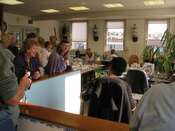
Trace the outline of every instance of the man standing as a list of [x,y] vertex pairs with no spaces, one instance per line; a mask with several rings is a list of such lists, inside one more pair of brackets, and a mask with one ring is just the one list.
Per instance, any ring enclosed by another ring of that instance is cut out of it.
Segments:
[[17,79],[15,73],[14,66],[12,62],[12,59],[8,56],[12,56],[10,55],[6,55],[9,53],[8,48],[7,50],[1,42],[0,45],[0,84],[0,122],[3,121],[7,120],[5,119],[10,119],[14,122],[13,123],[15,127],[17,125],[17,121],[19,114],[19,110],[18,105],[20,100],[23,98],[25,90],[30,86],[31,82],[31,80],[27,77],[30,77],[26,74],[22,77],[18,85]]

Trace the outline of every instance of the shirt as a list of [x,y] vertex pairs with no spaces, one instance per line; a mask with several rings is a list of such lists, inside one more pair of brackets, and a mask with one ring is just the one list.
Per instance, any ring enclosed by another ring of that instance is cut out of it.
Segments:
[[55,51],[53,51],[49,58],[48,63],[45,69],[45,72],[48,74],[54,74],[60,72],[62,72],[66,70],[67,66],[64,60],[64,57],[60,55]]
[[130,123],[133,131],[174,131],[175,129],[174,120],[175,122],[175,113],[174,115],[175,109],[175,102],[174,104],[175,98],[175,81],[174,83],[168,84],[163,84],[153,85],[151,89],[150,89],[145,93],[135,111]]
[[10,99],[16,95],[18,85],[17,83],[17,79],[15,73],[14,66],[12,62],[13,58],[12,59],[13,55],[5,48],[4,48],[2,44],[0,44],[0,77],[0,121],[4,119],[6,116],[6,114],[10,114],[15,124],[19,113],[18,107],[16,106],[12,106],[5,104],[5,100],[6,101]]
[[28,63],[25,57],[25,54],[21,54],[19,55],[14,59],[15,69],[16,76],[18,77],[18,81],[20,81],[20,80],[26,73],[26,71],[30,71],[31,72],[31,76],[33,76],[34,72],[39,71],[40,66],[39,59],[38,61],[37,57],[34,57],[30,59],[30,63],[29,61]]
[[40,62],[43,68],[44,67],[47,65],[49,57],[51,53],[46,49],[44,48],[40,48],[39,59]]

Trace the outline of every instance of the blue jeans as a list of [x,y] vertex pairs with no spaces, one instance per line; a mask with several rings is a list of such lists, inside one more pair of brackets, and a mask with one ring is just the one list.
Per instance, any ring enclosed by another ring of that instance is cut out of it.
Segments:
[[12,120],[14,125],[16,126],[17,124],[18,119],[19,115],[19,107],[17,106],[13,107],[15,106],[9,106],[8,109],[0,109],[0,121],[2,121],[8,118]]
[[0,130],[3,131],[15,131],[16,130],[15,127],[14,123],[10,114],[7,110],[0,110]]

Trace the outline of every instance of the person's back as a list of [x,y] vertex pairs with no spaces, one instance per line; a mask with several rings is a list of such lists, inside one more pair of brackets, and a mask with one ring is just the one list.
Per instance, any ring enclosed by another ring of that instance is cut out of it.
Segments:
[[91,97],[89,108],[89,113],[87,113],[91,116],[109,120],[127,123],[129,122],[130,112],[130,105],[128,97],[127,90],[125,86],[124,81],[120,79],[116,79],[104,77],[104,78],[99,79],[98,82],[99,83],[97,88],[92,92]]
[[131,127],[133,131],[174,131],[175,129],[174,120],[175,122],[175,114],[174,116],[175,108],[175,103],[174,105],[175,97],[175,83],[170,83],[172,84],[159,84],[154,86],[145,94],[137,107],[133,117],[131,121]]

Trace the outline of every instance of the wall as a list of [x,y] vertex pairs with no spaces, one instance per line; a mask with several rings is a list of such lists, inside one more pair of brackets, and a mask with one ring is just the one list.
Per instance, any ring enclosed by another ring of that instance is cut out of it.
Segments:
[[[129,19],[125,20],[125,33],[124,50],[126,51],[118,51],[118,54],[121,56],[125,57],[127,60],[129,56],[133,54],[137,54],[140,58],[141,60],[142,51],[145,45],[145,20],[143,19]],[[88,21],[88,28],[89,26],[88,33],[88,47],[89,47],[94,51],[98,52],[99,54],[103,54],[105,50],[106,42],[106,28],[105,30],[106,25],[106,21],[104,20],[92,20]],[[139,35],[139,38],[137,42],[132,42],[131,35],[131,27],[134,25],[132,24],[136,24],[138,29],[137,31]],[[95,24],[96,24],[98,28],[99,36],[99,41],[97,42],[96,43],[93,39],[92,33],[92,29],[94,25]]]
[[[142,61],[142,52],[144,48],[146,45],[146,41],[147,23],[146,25],[147,21],[150,18],[133,18],[129,19],[124,19],[125,21],[125,42],[124,40],[125,47],[125,51],[122,51],[118,52],[119,55],[128,59],[130,55],[135,54],[139,56],[140,60],[141,63]],[[109,19],[100,19],[94,20],[87,20],[88,24],[88,47],[89,47],[93,50],[91,51],[96,51],[97,53],[102,55],[103,54],[105,50],[106,40],[106,20],[111,20]],[[137,28],[138,40],[137,42],[133,42],[131,36],[131,29],[134,24],[136,24]],[[93,27],[96,23],[97,26],[99,35],[99,39],[96,43],[93,39],[92,31]],[[174,33],[175,33],[175,18],[171,17],[173,18],[168,18],[170,21],[170,31]],[[61,21],[62,24],[65,23],[69,25],[70,28],[71,26],[71,22],[69,22]]]
[[[49,40],[49,36],[54,35],[54,27],[56,29],[56,33],[58,37],[59,35],[59,31],[58,26],[59,28],[59,22],[56,20],[43,20],[39,21],[34,21],[33,25],[36,27],[38,27],[40,30],[40,36],[44,38],[45,40]],[[59,41],[59,36],[58,39]]]
[[[93,21],[88,21],[88,47],[92,49],[93,53],[94,51],[97,52],[99,54],[103,54],[105,48],[104,44],[106,40],[105,37],[106,39],[105,34],[105,29],[102,27],[105,27],[105,21],[97,20],[91,20]],[[96,24],[96,25],[98,29],[99,40],[98,41],[94,41],[93,38],[93,33],[92,35],[93,28],[95,24]]]
[[4,15],[4,19],[7,23],[9,25],[17,25],[28,26],[32,26],[28,24],[28,20],[32,18],[31,17],[20,15],[9,13],[5,12]]
[[28,22],[31,18],[31,17],[20,15],[9,13],[5,12],[4,15],[4,19],[7,23],[9,26],[11,31],[20,31],[24,30],[20,28],[39,28],[40,32],[40,36],[44,38],[45,40],[49,40],[49,37],[50,35],[54,35],[54,27],[56,30],[56,32],[59,37],[59,30],[58,32],[59,22],[56,20],[48,20],[34,21],[33,24],[28,24]]

